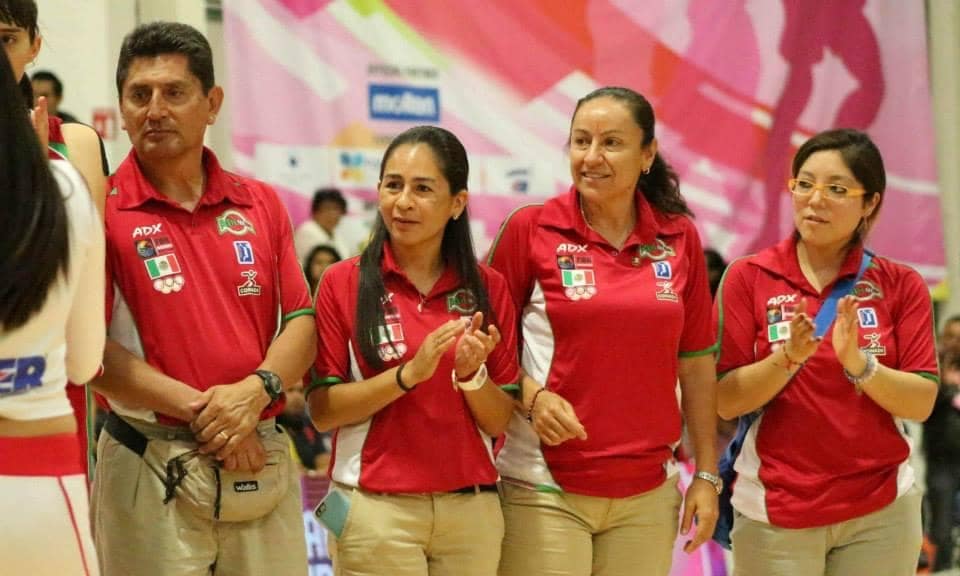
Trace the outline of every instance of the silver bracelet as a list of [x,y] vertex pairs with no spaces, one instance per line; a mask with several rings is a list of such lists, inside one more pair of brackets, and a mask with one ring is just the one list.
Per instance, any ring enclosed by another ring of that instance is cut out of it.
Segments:
[[874,355],[868,352],[864,352],[866,359],[866,365],[863,371],[860,375],[856,376],[844,369],[844,374],[849,381],[854,384],[857,393],[861,395],[863,386],[871,379],[875,376],[878,370],[878,363]]

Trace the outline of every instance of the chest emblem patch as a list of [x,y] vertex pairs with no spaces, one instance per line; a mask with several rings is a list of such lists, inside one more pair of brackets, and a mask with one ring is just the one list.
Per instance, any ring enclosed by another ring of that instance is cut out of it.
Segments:
[[561,269],[561,282],[564,289],[564,293],[567,298],[574,301],[583,300],[588,300],[597,294],[597,289],[594,271],[589,269]]
[[878,318],[875,309],[871,307],[866,308],[859,308],[857,311],[860,328],[878,328]]
[[653,264],[655,278],[663,280],[668,280],[672,279],[672,268],[669,262],[665,261],[655,261]]
[[657,282],[656,298],[661,301],[678,302],[679,298],[673,287],[673,281],[667,280],[662,280]]
[[228,233],[233,235],[240,236],[248,234],[255,234],[255,229],[243,213],[234,209],[228,209],[216,218],[217,230],[219,236]]
[[164,294],[181,291],[184,285],[184,278],[181,272],[181,268],[175,254],[170,253],[161,256],[157,256],[144,260],[145,268],[155,290]]
[[248,241],[234,241],[233,244],[237,260],[238,263],[244,265],[252,265],[255,261],[253,249],[251,243]]
[[477,308],[477,299],[471,290],[465,288],[461,288],[447,295],[446,301],[447,305],[447,311],[452,313],[454,312],[462,314],[471,314],[475,312]]
[[653,245],[645,244],[639,245],[637,253],[638,258],[648,258],[655,261],[661,261],[676,255],[674,249],[663,240],[658,237]]
[[767,337],[769,343],[788,340],[790,337],[790,321],[783,321],[771,324],[767,328]]
[[260,296],[262,288],[256,281],[257,272],[254,270],[247,270],[240,273],[246,279],[241,284],[237,286],[238,296]]
[[880,341],[881,337],[881,333],[870,333],[863,336],[868,341],[866,345],[859,348],[863,351],[867,352],[875,356],[882,356],[886,355],[886,347],[882,345]]
[[378,354],[383,361],[387,361],[398,360],[404,356],[408,350],[407,346],[404,342],[404,335],[402,325],[398,322],[394,323],[388,323],[378,327],[378,339],[379,345]]
[[860,302],[883,298],[883,292],[877,285],[870,281],[866,280],[860,280],[854,287],[852,292],[856,300]]

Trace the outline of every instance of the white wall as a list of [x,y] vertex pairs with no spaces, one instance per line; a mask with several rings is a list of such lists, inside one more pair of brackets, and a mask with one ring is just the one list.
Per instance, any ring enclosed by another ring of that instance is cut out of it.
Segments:
[[[105,111],[115,119],[112,137],[104,140],[110,165],[113,169],[123,160],[130,148],[129,139],[121,129],[115,84],[116,63],[123,37],[139,23],[157,20],[167,20],[187,23],[206,34],[213,48],[218,83],[225,84],[227,73],[224,59],[222,26],[218,23],[206,23],[205,0],[36,0],[39,8],[39,22],[44,41],[40,54],[28,73],[41,69],[49,69],[60,77],[65,87],[63,109],[74,114],[83,122],[92,123],[95,110]],[[226,168],[232,167],[230,154],[229,109],[218,117],[218,122],[208,133],[208,142],[217,152]]]

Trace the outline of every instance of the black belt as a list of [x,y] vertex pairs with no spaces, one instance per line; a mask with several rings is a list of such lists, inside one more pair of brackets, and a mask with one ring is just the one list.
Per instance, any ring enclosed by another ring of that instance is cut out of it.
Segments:
[[120,417],[114,412],[110,412],[107,417],[104,428],[109,434],[121,444],[142,458],[147,446],[148,438]]
[[478,484],[467,486],[450,491],[450,493],[461,494],[474,494],[484,492],[498,492],[497,484]]
[[[143,459],[149,441],[146,436],[113,412],[109,412],[104,428],[114,439]],[[175,491],[187,474],[183,464],[185,458],[189,459],[196,455],[196,451],[191,451],[168,460],[165,464],[166,476],[159,478],[165,487],[164,505],[168,503],[175,497]]]

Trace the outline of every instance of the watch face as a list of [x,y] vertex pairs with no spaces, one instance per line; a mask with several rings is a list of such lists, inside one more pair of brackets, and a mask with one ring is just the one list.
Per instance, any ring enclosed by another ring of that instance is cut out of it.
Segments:
[[279,398],[282,392],[282,384],[280,378],[274,373],[264,370],[260,370],[255,373],[263,380],[265,389],[273,401]]

